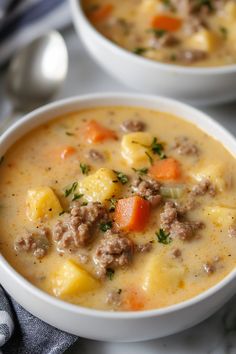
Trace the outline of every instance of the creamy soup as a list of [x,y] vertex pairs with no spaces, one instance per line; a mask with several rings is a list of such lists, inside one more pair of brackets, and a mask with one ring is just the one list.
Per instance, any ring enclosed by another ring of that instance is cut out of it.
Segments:
[[159,308],[174,304],[189,299],[216,284],[235,267],[236,255],[236,190],[234,179],[236,172],[236,163],[234,158],[221,144],[193,125],[169,114],[139,108],[125,107],[100,107],[64,115],[34,130],[15,143],[1,159],[0,172],[0,208],[1,252],[17,271],[37,287],[57,297],[72,303],[96,309],[132,311]]
[[136,54],[151,59],[163,62],[183,65],[206,66],[216,66],[234,64],[236,63],[236,0],[209,0],[205,1],[197,0],[127,0],[123,1],[111,0],[82,0],[85,12],[96,29],[109,39],[120,46]]

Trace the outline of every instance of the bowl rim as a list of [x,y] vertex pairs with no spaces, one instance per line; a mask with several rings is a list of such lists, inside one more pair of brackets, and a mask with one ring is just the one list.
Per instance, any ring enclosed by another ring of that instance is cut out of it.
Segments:
[[[215,137],[214,132],[216,130],[227,137],[227,142],[233,143],[236,155],[236,140],[233,135],[212,118],[208,115],[189,105],[176,100],[158,96],[143,94],[121,93],[117,92],[112,93],[108,93],[90,94],[77,96],[56,101],[39,108],[26,115],[14,124],[0,136],[0,150],[2,149],[6,152],[18,139],[16,138],[17,132],[22,130],[20,138],[45,122],[36,124],[32,127],[30,123],[36,121],[39,116],[43,115],[48,116],[44,121],[50,121],[60,116],[60,113],[53,112],[61,108],[69,108],[63,114],[75,111],[71,106],[78,105],[77,110],[80,110],[79,105],[82,105],[81,110],[86,109],[86,104],[88,104],[87,108],[106,106],[114,106],[114,103],[110,104],[108,102],[114,100],[121,101],[135,101],[137,104],[132,104],[116,103],[116,106],[142,107],[147,109],[156,110],[161,112],[161,108],[148,107],[152,102],[158,105],[165,104],[180,111],[185,110],[190,114],[192,113],[203,121],[205,119],[207,123],[211,125],[212,129],[210,133],[200,124],[199,128],[206,132],[209,135],[223,144],[223,142]],[[236,277],[236,268],[232,269],[222,280],[206,290],[191,298],[178,303],[161,308],[141,311],[109,311],[93,309],[73,304],[57,298],[36,287],[20,274],[14,268],[0,252],[0,266],[9,277],[10,281],[12,279],[27,292],[41,300],[60,309],[80,315],[106,319],[133,319],[159,317],[186,309],[199,303],[215,295],[221,290],[232,282]],[[13,136],[13,140],[6,148],[2,146],[9,141]],[[94,101],[100,101],[104,104],[98,105],[97,103],[91,104]],[[137,102],[142,101],[148,102],[146,106]],[[177,111],[176,116],[181,119],[181,115]],[[196,125],[194,121],[190,119],[189,122]],[[232,149],[228,148],[229,152],[233,153]],[[163,112],[168,112],[168,110],[163,110]],[[182,120],[187,120],[183,116]]]
[[[133,60],[134,64],[141,65],[146,69],[159,69],[167,72],[171,72],[179,74],[199,75],[222,75],[236,72],[236,64],[208,67],[191,67],[178,65],[156,61],[142,56],[139,56],[127,50],[116,44],[108,39],[98,31],[96,29],[90,22],[84,12],[82,7],[81,0],[70,0],[70,5],[72,17],[75,24],[78,22],[78,26],[82,27],[86,26],[93,35],[99,41],[115,55],[124,57],[128,60]],[[80,20],[82,24],[80,26]]]

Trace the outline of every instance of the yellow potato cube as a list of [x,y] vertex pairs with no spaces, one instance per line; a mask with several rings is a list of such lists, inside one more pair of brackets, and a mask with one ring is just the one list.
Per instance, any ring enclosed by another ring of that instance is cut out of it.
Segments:
[[88,272],[83,269],[72,260],[67,260],[62,266],[52,277],[52,285],[54,294],[59,297],[70,296],[90,291],[98,287],[99,285],[99,281],[92,277]]
[[175,262],[168,258],[158,255],[153,255],[149,260],[144,269],[144,279],[142,287],[144,290],[150,294],[160,291],[174,292],[183,286],[183,281],[185,270],[183,266]]
[[227,207],[217,206],[207,206],[209,207],[205,207],[203,211],[205,216],[216,226],[219,227],[227,227],[227,228],[234,224],[236,221],[236,209]]
[[219,191],[223,191],[229,187],[231,185],[232,181],[232,177],[230,172],[230,168],[226,169],[224,165],[220,164],[213,164],[211,165],[203,166],[191,172],[191,176],[196,180],[199,182],[204,179],[209,179],[212,183],[217,189]]
[[39,187],[39,188],[28,190],[27,194],[26,203],[26,211],[28,218],[32,221],[36,222],[42,219],[47,219],[52,218],[57,215],[62,211],[62,208],[59,201],[57,197],[53,191],[50,187]]
[[236,3],[233,1],[228,1],[225,6],[224,11],[227,18],[230,22],[236,21]]
[[187,47],[192,49],[201,50],[205,51],[209,53],[213,52],[218,46],[220,41],[219,36],[212,32],[204,29],[191,36],[186,42]]
[[153,13],[155,13],[159,4],[160,4],[160,0],[142,0],[139,9],[139,11],[142,16],[146,15],[149,16],[153,16]]
[[148,152],[150,155],[150,146],[152,143],[153,139],[152,135],[146,132],[138,132],[136,133],[132,133],[124,135],[124,136],[121,143],[121,150],[123,158],[127,161],[128,164],[134,166],[132,165],[143,164],[150,162],[146,153]]
[[78,187],[80,193],[83,194],[85,199],[89,201],[96,202],[100,202],[102,203],[114,196],[117,196],[119,193],[121,188],[120,183],[117,183],[117,176],[114,171],[107,168],[101,168],[93,174],[86,177],[81,181],[79,182]]

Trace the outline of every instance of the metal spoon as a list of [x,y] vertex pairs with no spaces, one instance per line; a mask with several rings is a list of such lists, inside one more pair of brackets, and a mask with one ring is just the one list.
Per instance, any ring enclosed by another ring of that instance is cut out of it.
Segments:
[[1,126],[0,131],[2,131],[6,128],[23,113],[27,112],[49,101],[56,93],[66,78],[68,69],[68,55],[66,46],[63,38],[58,31],[52,31],[36,39],[17,53],[10,62],[6,78],[6,88],[7,94],[12,103],[12,116],[5,120]]

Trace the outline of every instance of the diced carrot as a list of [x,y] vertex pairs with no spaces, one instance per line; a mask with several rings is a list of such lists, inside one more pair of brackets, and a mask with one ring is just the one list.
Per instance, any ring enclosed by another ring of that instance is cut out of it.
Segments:
[[152,165],[149,170],[150,175],[154,177],[155,179],[160,180],[175,180],[179,179],[181,175],[181,171],[179,162],[176,160],[172,158],[166,158],[168,159],[159,160]]
[[63,160],[70,156],[72,156],[76,151],[76,149],[75,148],[71,146],[68,146],[66,147],[62,150],[60,155]]
[[142,231],[148,223],[150,215],[150,203],[146,200],[138,196],[131,197],[118,200],[115,211],[114,218],[117,226],[121,229],[127,231]]
[[178,18],[170,16],[164,15],[157,15],[152,19],[151,24],[152,28],[156,29],[161,30],[172,32],[178,31],[181,27],[182,25],[182,20]]
[[124,305],[126,310],[135,311],[143,310],[144,309],[145,301],[144,295],[140,290],[136,289],[129,289],[128,291],[127,289],[126,299],[125,297]]
[[99,123],[93,120],[92,120],[88,122],[85,128],[85,130],[86,140],[90,143],[96,143],[101,142],[105,140],[112,139],[117,139],[117,137],[116,133],[112,130],[103,126]]
[[105,4],[107,5],[100,6],[96,9],[92,11],[91,12],[89,15],[89,19],[94,23],[99,23],[97,22],[105,21],[110,15],[113,9],[113,5],[111,4]]

